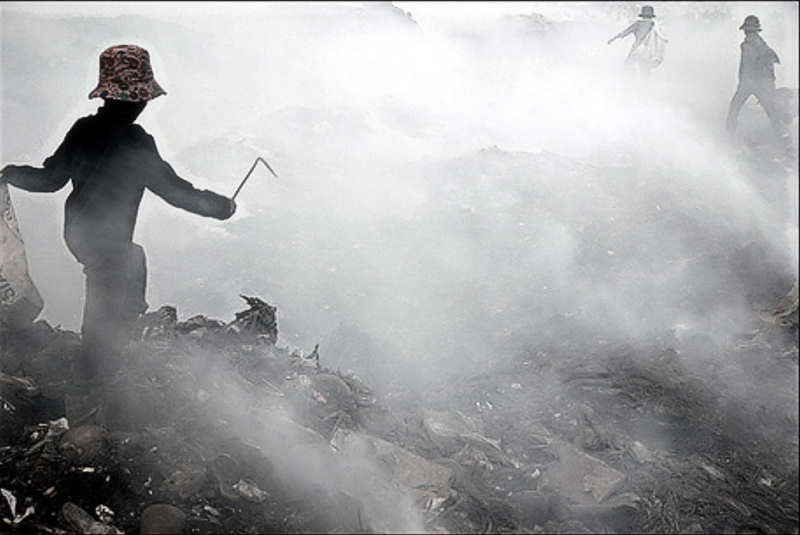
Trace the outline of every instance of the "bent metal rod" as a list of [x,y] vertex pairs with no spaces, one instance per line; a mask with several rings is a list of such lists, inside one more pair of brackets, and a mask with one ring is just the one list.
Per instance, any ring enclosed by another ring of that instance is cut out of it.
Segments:
[[270,166],[263,158],[259,156],[255,160],[244,178],[237,188],[235,192],[231,198],[234,200],[246,182],[249,178],[259,161],[277,178],[279,177]]

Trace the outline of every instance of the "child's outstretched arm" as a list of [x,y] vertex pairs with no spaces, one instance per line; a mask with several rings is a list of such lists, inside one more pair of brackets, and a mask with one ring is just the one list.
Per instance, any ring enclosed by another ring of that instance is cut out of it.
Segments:
[[159,156],[155,143],[151,136],[143,134],[143,143],[147,156],[143,159],[142,168],[148,175],[147,187],[170,204],[199,215],[223,220],[231,217],[236,209],[235,202],[229,198],[207,190],[198,190],[189,182],[179,177],[170,165]]
[[31,192],[55,192],[65,185],[70,176],[52,172],[53,170],[45,168],[38,168],[26,165],[15,165],[11,164],[4,167],[0,174],[0,181]]
[[0,182],[7,183],[22,189],[33,192],[55,192],[64,186],[70,178],[76,140],[80,129],[81,121],[79,120],[70,130],[54,154],[46,159],[41,168],[27,165],[6,165],[0,172]]
[[613,37],[607,43],[610,44],[616,40],[623,38],[635,31],[638,21],[633,23],[627,28]]

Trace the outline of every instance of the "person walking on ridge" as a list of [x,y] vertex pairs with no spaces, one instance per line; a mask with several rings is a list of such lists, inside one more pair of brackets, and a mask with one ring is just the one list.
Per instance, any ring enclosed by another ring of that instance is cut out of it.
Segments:
[[615,40],[634,34],[635,39],[625,62],[626,67],[635,69],[642,74],[647,75],[663,61],[666,44],[668,40],[661,35],[654,20],[656,16],[652,6],[646,5],[641,8],[638,19],[627,28],[607,41],[610,46]]
[[744,104],[751,95],[755,96],[769,118],[774,132],[780,137],[784,137],[783,129],[779,115],[776,109],[775,64],[780,62],[778,55],[764,40],[759,34],[762,30],[758,17],[754,15],[748,15],[739,29],[744,31],[745,37],[740,46],[741,50],[738,86],[731,100],[726,121],[726,128],[732,136],[736,131],[740,112]]

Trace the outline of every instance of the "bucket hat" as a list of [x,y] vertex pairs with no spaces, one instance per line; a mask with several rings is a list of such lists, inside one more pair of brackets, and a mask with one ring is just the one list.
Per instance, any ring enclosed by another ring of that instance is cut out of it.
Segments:
[[757,16],[753,15],[748,15],[744,20],[743,24],[739,28],[740,30],[751,31],[761,31],[762,29],[760,25],[760,22]]
[[643,5],[640,12],[638,17],[649,18],[655,18],[654,9],[652,6],[648,5]]
[[154,79],[148,50],[135,45],[116,45],[108,48],[101,53],[99,60],[99,81],[97,87],[89,93],[89,98],[100,98],[133,102],[141,102],[150,100],[166,93]]

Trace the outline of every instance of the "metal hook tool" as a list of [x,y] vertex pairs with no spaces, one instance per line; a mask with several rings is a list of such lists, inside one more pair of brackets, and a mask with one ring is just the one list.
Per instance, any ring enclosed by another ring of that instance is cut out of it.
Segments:
[[231,198],[233,201],[249,178],[255,167],[259,161],[277,178],[279,177],[270,166],[263,158],[259,156],[255,160],[251,167],[242,181]]

